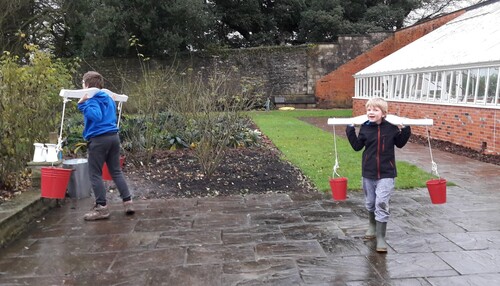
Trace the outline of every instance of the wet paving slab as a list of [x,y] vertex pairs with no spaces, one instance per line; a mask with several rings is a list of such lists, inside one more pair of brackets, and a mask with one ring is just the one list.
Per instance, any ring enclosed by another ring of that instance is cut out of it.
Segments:
[[[493,285],[500,280],[500,220],[491,212],[500,202],[500,196],[488,194],[488,199],[459,186],[449,187],[447,204],[431,205],[426,189],[400,190],[394,195],[392,217],[388,225],[387,240],[390,249],[386,255],[375,252],[375,240],[363,240],[368,218],[363,206],[362,193],[352,191],[346,201],[333,201],[328,193],[308,198],[285,194],[273,194],[263,198],[238,196],[220,199],[179,199],[138,201],[135,216],[125,216],[118,201],[111,202],[111,219],[95,222],[85,222],[82,218],[92,201],[82,199],[77,206],[67,203],[49,213],[20,239],[2,250],[0,257],[0,285]],[[476,207],[462,207],[465,200]]]
[[[436,153],[435,161],[441,160],[442,172],[456,186],[448,186],[446,204],[432,205],[427,189],[397,190],[391,200],[391,216],[387,230],[388,254],[380,254],[375,251],[375,241],[363,239],[368,220],[361,191],[350,191],[346,201],[333,201],[330,194],[271,194],[206,198],[164,199],[136,201],[136,215],[126,217],[117,197],[110,196],[111,218],[105,221],[85,222],[82,217],[92,204],[90,199],[66,202],[37,221],[21,238],[0,250],[0,285],[347,285],[351,286],[394,285],[500,285],[500,219],[497,214],[500,207],[500,167]],[[423,151],[413,147],[398,155],[405,160]],[[414,163],[425,165],[424,161],[417,159]]]

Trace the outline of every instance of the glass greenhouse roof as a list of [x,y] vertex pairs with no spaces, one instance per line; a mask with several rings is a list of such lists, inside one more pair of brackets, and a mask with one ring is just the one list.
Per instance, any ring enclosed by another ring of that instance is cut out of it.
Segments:
[[428,34],[400,49],[390,55],[357,73],[354,77],[377,76],[391,74],[444,69],[451,69],[465,67],[496,65],[500,64],[500,1],[496,1],[490,4],[478,7],[467,12]]

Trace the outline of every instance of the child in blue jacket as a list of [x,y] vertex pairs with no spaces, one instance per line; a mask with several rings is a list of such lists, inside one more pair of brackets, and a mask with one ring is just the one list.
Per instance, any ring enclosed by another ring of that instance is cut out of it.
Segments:
[[[119,191],[127,215],[134,214],[132,198],[120,166],[120,141],[118,133],[116,110],[116,105],[113,99],[105,92],[99,91],[94,96],[89,98],[87,94],[80,99],[78,103],[78,109],[84,114],[84,127],[83,136],[87,143],[89,171],[90,179],[95,197],[95,205],[91,211],[84,215],[84,219],[90,221],[104,219],[108,218],[110,214],[106,199],[106,191],[102,177],[102,172],[103,164],[106,163],[110,174]],[[82,84],[84,89],[94,87],[102,89],[104,85],[104,80],[101,74],[94,71],[90,71],[84,74]]]
[[381,98],[372,98],[366,102],[366,113],[369,120],[361,125],[358,136],[356,133],[354,125],[347,126],[346,133],[349,141],[352,147],[355,151],[359,151],[364,148],[362,156],[362,182],[365,198],[365,206],[369,213],[369,228],[364,238],[371,239],[376,237],[377,241],[376,252],[387,252],[387,245],[385,240],[387,223],[390,215],[389,206],[390,198],[394,190],[394,184],[397,174],[395,158],[395,150],[394,146],[401,148],[407,143],[411,134],[411,129],[408,125],[407,127],[393,125],[385,120],[388,109],[388,105],[386,101]]

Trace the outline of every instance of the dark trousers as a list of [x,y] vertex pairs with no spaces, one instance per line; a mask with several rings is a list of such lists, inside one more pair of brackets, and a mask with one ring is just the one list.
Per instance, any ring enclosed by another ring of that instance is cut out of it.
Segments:
[[109,172],[119,192],[122,199],[128,199],[131,195],[120,166],[120,142],[118,134],[107,134],[91,138],[88,142],[88,154],[89,174],[91,183],[96,200],[96,204],[106,205],[106,191],[102,177],[102,172],[103,164],[106,162]]

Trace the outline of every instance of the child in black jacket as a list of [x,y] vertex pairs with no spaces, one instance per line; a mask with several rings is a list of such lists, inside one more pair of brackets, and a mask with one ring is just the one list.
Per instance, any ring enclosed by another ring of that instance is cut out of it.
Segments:
[[354,125],[347,126],[346,133],[349,141],[352,147],[355,151],[359,151],[364,148],[362,159],[362,181],[365,198],[365,205],[369,213],[369,228],[365,235],[367,239],[377,238],[377,252],[387,252],[387,245],[385,241],[386,227],[390,216],[389,205],[390,198],[394,190],[394,180],[397,175],[394,146],[401,148],[407,143],[411,134],[411,129],[408,125],[407,127],[393,125],[385,120],[388,109],[388,105],[386,101],[380,98],[371,98],[366,104],[366,109],[368,120],[362,124],[358,136],[356,132]]

